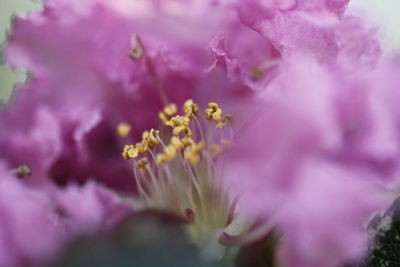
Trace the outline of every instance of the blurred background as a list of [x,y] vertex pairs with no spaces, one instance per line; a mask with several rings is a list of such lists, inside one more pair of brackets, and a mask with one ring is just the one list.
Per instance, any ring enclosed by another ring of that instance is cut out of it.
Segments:
[[[38,3],[31,0],[0,0],[0,38],[1,48],[2,48],[7,35],[11,27],[10,27],[13,14],[18,13],[23,13],[34,8],[36,8],[40,5]],[[9,97],[11,93],[15,83],[21,82],[26,78],[22,70],[18,71],[12,70],[8,67],[1,64],[0,67],[0,103],[4,101]]]
[[[380,29],[380,37],[387,53],[400,52],[400,32],[399,28],[400,24],[400,17],[397,12],[400,10],[400,0],[351,0],[350,6],[348,12],[367,17],[367,20],[371,26],[378,26]],[[40,6],[37,2],[30,0],[0,0],[0,43],[3,44],[10,28],[12,18],[15,13],[23,13],[38,7]],[[15,84],[24,81],[25,77],[26,76],[22,70],[13,70],[4,65],[0,65],[0,102],[6,101],[9,97]]]

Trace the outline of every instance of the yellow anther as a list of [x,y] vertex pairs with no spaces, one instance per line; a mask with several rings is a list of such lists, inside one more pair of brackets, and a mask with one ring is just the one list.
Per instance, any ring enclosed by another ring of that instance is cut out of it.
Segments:
[[158,130],[150,129],[152,130],[143,132],[142,137],[143,140],[147,142],[147,143],[150,147],[154,147],[158,145],[160,142],[158,136],[159,136],[159,132]]
[[147,152],[148,150],[148,143],[144,140],[142,140],[142,141],[138,143],[135,145],[135,149],[137,150],[139,154],[143,154]]
[[191,129],[189,127],[185,126],[178,126],[173,129],[173,135],[179,136],[182,132],[185,135],[183,136],[192,137],[193,134]]
[[211,145],[209,149],[209,153],[210,153],[212,157],[215,157],[219,155],[223,150],[221,147],[221,146],[214,144],[212,145]]
[[187,136],[186,136],[182,138],[181,141],[185,147],[191,146],[195,144],[192,138]]
[[200,160],[201,151],[203,150],[205,146],[205,142],[203,141],[202,141],[197,144],[195,144],[187,148],[185,152],[185,157],[189,162],[192,166],[194,166],[198,164]]
[[209,104],[208,102],[208,107],[205,111],[206,117],[207,120],[211,120],[213,116],[213,113],[219,109],[219,108],[218,104],[214,102],[210,102]]
[[186,126],[182,125],[180,126],[176,126],[173,130],[173,135],[177,135],[176,136],[180,134],[182,132],[186,132],[188,131],[188,127]]
[[175,147],[171,144],[164,147],[164,155],[166,156],[166,160],[170,161],[174,159],[176,155],[177,151]]
[[188,99],[190,100],[185,101],[183,108],[185,113],[185,116],[192,120],[193,116],[193,115],[197,115],[199,111],[199,109],[198,105],[194,103],[192,99]]
[[139,154],[138,150],[132,145],[125,145],[122,155],[126,160],[136,158]]
[[216,110],[212,115],[213,122],[214,121],[218,123],[222,121],[223,119],[222,114],[222,110],[220,109]]
[[191,129],[189,127],[187,128],[186,128],[184,132],[185,136],[186,136],[190,138],[191,138],[193,134]]
[[227,125],[231,123],[233,116],[230,114],[229,114],[223,118],[222,121],[221,121],[216,124],[216,128],[223,128]]
[[119,136],[124,137],[125,137],[129,134],[131,130],[131,126],[128,124],[124,122],[120,122],[122,123],[119,123],[117,130]]
[[144,172],[148,171],[147,170],[147,168],[149,164],[149,160],[145,157],[144,157],[138,161],[136,165],[139,170],[139,171]]
[[186,135],[190,136],[192,135],[192,131],[190,130],[189,125],[190,120],[188,117],[182,116],[177,115],[169,120],[166,124],[168,126],[172,127],[173,129],[173,135],[178,135],[182,133],[182,132]]
[[172,146],[174,146],[175,149],[179,151],[183,149],[184,148],[184,144],[183,143],[178,137],[174,136],[172,137],[170,142]]
[[222,111],[219,107],[217,103],[213,102],[212,102],[208,104],[208,108],[205,111],[205,115],[207,120],[212,120],[217,123],[221,122],[223,119],[222,115]]
[[190,121],[188,117],[178,115],[176,116],[171,118],[166,124],[168,126],[169,126],[173,128],[180,126],[184,126],[188,127],[189,125],[189,121]]
[[156,157],[156,165],[158,165],[158,166],[165,163],[166,161],[167,163],[166,156],[163,154],[157,154]]
[[159,165],[160,165],[166,162],[171,161],[175,158],[178,150],[179,144],[178,142],[181,141],[177,138],[179,140],[173,140],[174,136],[171,140],[171,144],[168,145],[164,147],[163,152],[156,155],[156,164]]
[[159,113],[159,118],[163,123],[165,125],[169,126],[167,124],[172,116],[174,116],[177,112],[177,108],[176,104],[172,103],[171,103],[164,107],[163,111]]
[[169,120],[169,119],[163,112],[159,112],[159,118],[164,125],[166,125],[166,124]]
[[142,140],[145,140],[149,137],[150,133],[149,131],[144,131],[142,134]]
[[171,103],[164,107],[163,113],[167,116],[170,117],[174,116],[177,112],[177,108],[176,104],[172,103]]

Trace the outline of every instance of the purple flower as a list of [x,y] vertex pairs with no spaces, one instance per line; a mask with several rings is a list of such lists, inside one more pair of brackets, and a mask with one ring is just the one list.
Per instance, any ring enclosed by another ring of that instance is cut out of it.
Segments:
[[238,11],[239,16],[244,24],[266,37],[281,54],[285,57],[295,54],[308,54],[323,62],[336,62],[338,59],[340,64],[351,65],[355,63],[355,60],[360,60],[362,65],[369,65],[377,60],[381,54],[381,50],[379,44],[374,37],[376,30],[370,30],[365,27],[360,19],[343,15],[349,0],[319,1],[290,0],[288,1],[268,1],[246,0],[244,1],[238,1],[235,5]]
[[368,29],[362,19],[354,16],[345,16],[335,28],[335,37],[337,41],[339,52],[338,50],[337,60],[338,64],[348,70],[360,68],[372,68],[376,65],[382,54],[382,49],[380,43],[376,37],[378,30],[377,28]]
[[87,184],[82,187],[74,184],[69,185],[64,189],[57,193],[55,197],[55,201],[58,208],[62,215],[61,216],[68,230],[75,233],[88,233],[97,231],[99,229],[107,229],[111,228],[124,217],[127,213],[134,208],[124,202],[114,192],[94,182],[89,181]]
[[[353,65],[358,59],[362,65],[373,65],[380,54],[379,44],[375,40],[374,34],[354,19],[340,19],[348,1],[242,1],[237,3],[229,1],[136,1],[120,0],[111,2],[102,0],[69,1],[49,0],[43,2],[43,8],[32,12],[25,17],[17,17],[5,51],[6,61],[13,66],[27,69],[31,77],[16,93],[10,104],[0,114],[0,123],[7,126],[0,130],[0,148],[4,153],[3,157],[12,168],[27,163],[32,169],[31,183],[46,183],[48,177],[63,185],[72,179],[81,183],[91,176],[119,190],[133,191],[132,174],[127,164],[118,158],[122,144],[132,140],[118,136],[116,129],[121,122],[128,123],[132,129],[132,135],[136,140],[142,131],[157,126],[157,113],[164,104],[161,100],[180,103],[191,97],[203,104],[210,100],[223,100],[226,105],[234,105],[234,99],[240,99],[264,88],[277,74],[278,66],[282,58],[294,53],[311,53],[320,59],[331,58],[343,65]],[[279,19],[287,20],[287,24],[277,23]],[[325,23],[325,17],[329,18],[329,24]],[[160,100],[160,91],[164,92]]]
[[[32,76],[25,86],[19,89],[16,97],[2,116],[3,123],[8,125],[6,129],[1,129],[2,141],[1,147],[11,165],[29,164],[33,172],[33,181],[49,176],[63,184],[69,179],[81,181],[90,176],[97,177],[110,185],[129,190],[126,185],[130,183],[132,177],[127,165],[119,159],[120,139],[116,133],[117,124],[124,121],[132,125],[136,134],[142,129],[151,125],[155,122],[147,119],[147,113],[156,118],[157,107],[161,106],[152,78],[147,73],[143,59],[135,61],[129,58],[132,34],[150,33],[150,17],[135,21],[115,9],[120,5],[110,5],[103,1],[86,1],[82,3],[67,1],[46,1],[43,10],[33,12],[26,18],[17,17],[14,23],[14,29],[7,48],[7,61],[15,66],[28,68]],[[165,54],[170,53],[163,43],[164,39],[160,36],[153,34],[157,39],[143,38],[149,53],[158,61],[153,63],[161,68],[160,73],[170,95],[172,100],[178,101],[190,93],[193,81],[192,71],[185,69],[181,74],[168,72],[162,75],[169,62],[164,62],[161,52]],[[44,126],[42,112],[37,110],[45,110],[53,120],[53,127]],[[19,152],[25,145],[25,150],[34,153],[45,150],[40,156],[32,157]],[[52,142],[58,143],[42,142],[34,134],[49,138],[53,136]],[[183,47],[190,46],[188,38],[186,42],[178,42]],[[164,31],[158,27],[152,26],[154,30]],[[196,62],[187,67],[201,65]],[[140,116],[131,116],[139,111]],[[177,54],[176,61],[183,54]],[[181,62],[190,62],[181,58]],[[176,62],[173,68],[179,68]]]
[[[343,14],[349,0],[304,1],[298,0],[183,1],[77,0],[46,0],[42,9],[16,19],[6,49],[6,60],[10,65],[27,69],[31,75],[0,115],[0,141],[4,171],[26,163],[33,173],[22,182],[7,173],[0,182],[0,214],[0,246],[7,246],[7,264],[18,266],[20,260],[32,262],[49,257],[63,244],[75,235],[110,228],[132,209],[112,192],[94,182],[78,185],[92,178],[118,190],[135,193],[135,180],[142,205],[176,212],[192,222],[189,233],[205,255],[213,258],[221,256],[224,250],[217,240],[221,232],[242,233],[254,222],[250,220],[236,228],[236,210],[265,226],[264,234],[273,229],[281,234],[278,257],[285,266],[334,266],[361,253],[366,241],[363,225],[373,213],[383,208],[389,199],[383,185],[397,180],[399,154],[397,89],[397,63],[377,63],[382,52],[374,29],[367,28],[360,19]],[[231,116],[224,116],[217,103],[209,103],[206,118],[224,130],[217,134],[197,120],[198,106],[188,101],[184,110],[185,114],[165,123],[178,133],[166,147],[158,137],[159,131],[147,132],[139,143],[141,132],[158,126],[157,115],[164,105],[171,102],[179,105],[191,97],[200,105],[219,100],[224,109],[232,113],[239,129],[228,153],[224,188],[219,180],[221,167],[213,161],[225,147],[231,131]],[[129,142],[138,144],[126,147],[125,158],[141,157],[136,163],[139,170],[134,177],[131,167],[120,156],[123,145]],[[29,241],[36,240],[38,233],[45,236],[33,250],[23,244],[21,234]],[[229,188],[239,200],[238,210],[226,194]],[[37,233],[27,226],[32,220],[38,224]],[[157,144],[149,158],[142,157]],[[55,187],[50,179],[66,187]],[[17,208],[5,205],[11,201]]]
[[360,177],[368,178],[366,173],[354,172],[333,164],[317,161],[308,163],[304,162],[294,175],[293,187],[286,192],[287,195],[276,212],[277,231],[282,233],[278,255],[280,261],[286,266],[313,266],[317,267],[328,266],[337,266],[348,260],[357,258],[365,252],[367,241],[366,231],[364,226],[369,220],[371,215],[385,207],[385,202],[380,199],[379,191],[367,181],[363,181]]
[[239,195],[242,211],[256,217],[261,217],[268,230],[275,229],[282,234],[279,250],[279,259],[286,266],[336,266],[346,260],[359,256],[365,250],[367,238],[364,226],[375,212],[379,211],[389,203],[390,197],[384,186],[386,180],[397,173],[399,147],[397,126],[389,121],[390,117],[385,101],[376,95],[387,89],[385,80],[393,80],[392,72],[386,70],[380,81],[374,78],[383,74],[381,70],[348,74],[339,68],[322,66],[305,58],[295,58],[291,61],[281,64],[280,68],[284,69],[274,81],[247,106],[247,121],[236,135],[236,140],[227,156],[229,160],[225,175],[228,184],[234,195]]
[[80,188],[76,186],[70,186],[65,189],[36,189],[28,186],[16,177],[7,173],[3,164],[0,169],[0,266],[18,267],[27,265],[32,266],[42,266],[47,261],[52,260],[64,246],[78,234],[90,233],[101,230],[106,230],[125,216],[131,208],[110,191],[97,184],[90,183]]
[[50,258],[58,249],[60,244],[59,240],[63,238],[64,227],[53,218],[55,214],[53,210],[53,205],[48,196],[37,191],[26,187],[23,183],[11,175],[7,175],[3,166],[1,166],[0,193],[1,191],[0,202],[0,266],[18,267],[31,262],[41,262]]
[[[27,163],[32,168],[32,183],[43,183],[43,178],[50,177],[62,185],[71,179],[81,182],[90,177],[94,177],[113,187],[132,192],[132,175],[128,165],[119,158],[121,146],[127,141],[117,135],[118,123],[125,122],[132,126],[132,134],[137,139],[142,130],[157,126],[157,113],[163,105],[157,90],[165,91],[171,101],[181,103],[190,96],[197,95],[209,84],[224,83],[224,97],[230,91],[241,90],[242,85],[228,85],[225,73],[209,74],[203,81],[205,70],[214,59],[207,44],[225,23],[225,14],[200,1],[196,2],[196,9],[188,8],[192,4],[150,1],[138,4],[125,0],[111,3],[106,1],[45,1],[41,10],[31,12],[27,17],[15,17],[13,30],[6,48],[6,60],[12,66],[27,68],[31,77],[16,93],[10,104],[0,114],[1,129],[0,149],[5,152],[3,156],[12,167]],[[204,21],[204,15],[213,18]]]
[[250,88],[257,91],[264,89],[274,76],[276,67],[280,62],[281,56],[279,51],[274,47],[268,39],[237,22],[226,31],[216,36],[210,41],[210,46],[215,56],[215,60],[208,70],[213,70],[218,66],[226,69],[227,75],[231,80],[235,82],[239,81]]

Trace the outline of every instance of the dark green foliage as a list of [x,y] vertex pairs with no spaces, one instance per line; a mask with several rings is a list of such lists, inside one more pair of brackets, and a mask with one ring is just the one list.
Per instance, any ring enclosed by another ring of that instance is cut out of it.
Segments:
[[363,264],[359,264],[355,266],[364,267],[400,267],[400,199],[399,197],[385,215],[375,220],[374,226],[376,230],[375,244],[370,253],[368,260]]

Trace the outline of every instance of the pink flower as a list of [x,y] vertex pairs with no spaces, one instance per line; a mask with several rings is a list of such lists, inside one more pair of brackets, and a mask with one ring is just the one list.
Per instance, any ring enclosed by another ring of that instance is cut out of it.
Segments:
[[[82,183],[91,177],[117,189],[134,192],[133,172],[120,156],[123,145],[137,140],[142,131],[157,126],[157,114],[167,102],[181,103],[190,97],[200,104],[221,100],[225,110],[233,113],[240,129],[228,155],[227,184],[234,194],[240,196],[240,206],[245,213],[271,224],[282,235],[278,257],[286,266],[313,267],[334,266],[361,253],[365,242],[363,225],[371,215],[386,204],[387,196],[382,193],[382,183],[395,180],[398,170],[399,143],[397,139],[399,131],[396,84],[397,69],[389,64],[381,66],[377,63],[381,52],[375,29],[369,30],[360,19],[343,15],[349,0],[303,1],[298,0],[188,1],[72,0],[46,0],[42,9],[31,13],[26,17],[16,17],[13,30],[6,48],[6,61],[13,66],[25,68],[30,72],[30,79],[19,89],[9,105],[0,114],[0,135],[0,149],[8,170],[25,163],[32,168],[32,175],[23,183],[5,174],[7,182],[0,181],[0,191],[12,192],[3,201],[27,195],[20,208],[35,211],[22,216],[4,204],[4,226],[0,226],[0,247],[3,234],[17,244],[9,253],[8,263],[16,265],[21,258],[32,262],[53,252],[48,248],[58,240],[81,233],[110,227],[128,212],[129,207],[110,191],[92,182],[81,187],[69,184],[72,179]],[[53,221],[43,232],[46,236],[38,247],[31,251],[19,243],[19,230],[31,240],[38,238],[26,222],[37,220],[40,228],[47,224],[49,215]],[[132,126],[132,134],[127,137],[118,134],[117,127],[122,121]],[[64,189],[53,188],[49,178],[63,185],[68,184]],[[16,228],[7,224],[8,217],[14,221]]]
[[378,28],[368,29],[362,19],[354,16],[345,16],[335,28],[335,37],[337,41],[339,52],[338,50],[337,60],[338,64],[349,70],[360,68],[371,68],[375,67],[382,54],[382,49],[380,43],[376,37],[378,30]]
[[[15,17],[13,30],[6,47],[6,61],[13,66],[27,68],[31,77],[16,93],[10,105],[0,113],[0,123],[8,125],[0,130],[0,147],[9,165],[14,167],[23,164],[29,164],[32,170],[31,183],[46,183],[43,179],[49,177],[63,185],[71,179],[81,182],[91,176],[119,190],[132,191],[132,175],[128,165],[119,159],[120,150],[126,140],[117,135],[116,129],[119,123],[126,122],[131,125],[133,138],[138,138],[142,130],[157,126],[157,112],[163,107],[158,92],[163,90],[171,102],[181,103],[188,98],[194,98],[200,103],[222,99],[228,105],[253,93],[251,89],[256,91],[263,90],[277,74],[278,66],[283,57],[299,53],[311,54],[320,59],[330,59],[322,62],[338,62],[344,66],[357,64],[373,65],[380,54],[379,44],[375,41],[374,32],[366,29],[361,22],[350,19],[340,20],[347,1],[210,1],[191,0],[187,1],[138,1],[120,0],[116,1],[94,0],[77,1],[47,0],[41,10],[31,12],[27,17]],[[135,54],[130,59],[129,54],[132,49]],[[283,25],[279,20],[288,21]]]
[[304,162],[300,168],[296,171],[294,184],[292,190],[288,191],[276,214],[277,231],[283,233],[280,242],[278,256],[280,261],[286,266],[307,266],[312,267],[337,266],[349,259],[357,258],[365,252],[368,237],[364,226],[369,220],[371,215],[384,208],[385,202],[380,199],[379,191],[367,181],[361,181],[360,174],[367,178],[365,173],[352,171],[333,164],[318,161],[309,163]]
[[[115,133],[119,122],[127,122],[132,126],[135,138],[145,129],[156,125],[158,111],[162,106],[156,87],[156,79],[160,79],[171,101],[181,102],[191,95],[211,57],[205,48],[212,35],[202,28],[207,38],[201,36],[200,32],[181,27],[175,18],[162,9],[154,13],[154,7],[141,13],[127,1],[109,3],[110,1],[46,1],[42,10],[31,12],[27,18],[15,17],[14,28],[6,49],[7,62],[15,66],[26,68],[30,73],[31,77],[27,83],[17,91],[15,98],[1,115],[0,121],[5,127],[1,127],[0,136],[2,136],[0,146],[10,165],[29,164],[32,169],[32,180],[38,182],[48,175],[60,183],[66,183],[68,179],[83,181],[90,176],[98,178],[107,184],[122,189],[132,191],[132,175],[128,165],[120,159],[120,149],[125,141]],[[137,61],[129,58],[133,34],[138,34],[142,39],[159,77],[155,78],[148,72],[143,54]],[[29,153],[39,153],[35,158]],[[127,15],[131,11],[139,12]]]
[[62,215],[61,216],[68,230],[75,233],[89,233],[94,232],[100,229],[106,230],[111,228],[122,219],[123,217],[134,208],[121,200],[121,198],[112,191],[92,181],[90,181],[82,187],[77,185],[71,184],[56,194],[55,201],[58,208]]
[[276,67],[279,63],[281,58],[280,52],[274,47],[268,39],[256,32],[236,22],[231,25],[229,29],[213,38],[209,44],[215,56],[215,60],[208,70],[212,70],[218,66],[226,69],[227,75],[233,82],[240,82],[252,89],[258,91],[264,89],[274,76],[276,71]]
[[25,266],[41,266],[48,261],[54,258],[63,247],[78,234],[91,233],[96,231],[105,230],[123,218],[131,209],[128,205],[120,200],[112,192],[97,184],[90,183],[80,188],[73,186],[66,189],[54,190],[37,189],[30,187],[13,175],[7,174],[4,166],[2,164],[0,172],[0,266],[14,267]]
[[[385,80],[374,80],[381,70],[347,74],[341,68],[322,66],[305,58],[293,58],[293,60],[282,64],[279,76],[244,109],[249,116],[245,124],[236,134],[237,138],[227,156],[231,165],[227,166],[225,176],[228,184],[234,195],[240,196],[242,211],[256,217],[260,216],[266,224],[270,224],[282,235],[279,247],[279,260],[286,266],[335,266],[364,252],[367,240],[364,226],[374,213],[385,207],[390,202],[390,196],[383,186],[388,178],[397,174],[399,146],[396,125],[388,121],[389,117],[380,99],[376,95],[383,87],[379,83]],[[396,77],[387,71],[384,79],[390,80]]]
[[235,3],[239,16],[245,25],[265,36],[281,54],[285,57],[295,54],[307,54],[323,62],[335,62],[338,60],[340,64],[349,65],[355,64],[356,60],[360,60],[361,65],[370,65],[375,62],[381,56],[381,49],[375,37],[376,30],[370,30],[365,27],[360,19],[343,15],[349,0],[321,1],[293,0],[283,1],[269,1],[243,0]]
[[59,242],[63,237],[64,228],[63,225],[54,220],[55,216],[53,209],[53,204],[47,196],[37,191],[24,186],[22,182],[10,175],[5,175],[4,169],[2,168],[0,183],[0,262],[0,266],[18,267],[29,263],[47,261],[58,249],[60,244]]

